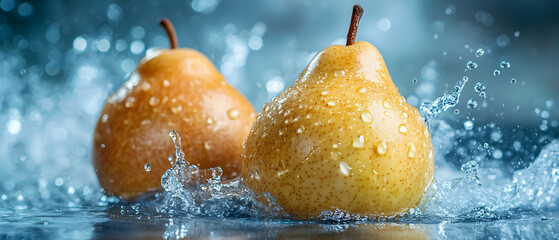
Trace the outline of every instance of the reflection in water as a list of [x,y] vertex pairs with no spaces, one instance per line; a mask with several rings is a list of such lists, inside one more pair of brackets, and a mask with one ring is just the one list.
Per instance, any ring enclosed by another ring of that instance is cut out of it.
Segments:
[[221,239],[225,238],[230,239],[461,239],[465,238],[480,239],[492,237],[496,239],[541,238],[559,238],[559,223],[557,215],[542,218],[528,213],[525,219],[512,219],[505,221],[459,222],[428,220],[422,219],[422,223],[412,222],[315,222],[252,218],[228,218],[180,217],[137,215],[121,215],[121,206],[113,206],[108,212],[110,213],[108,220],[94,224],[93,239],[102,239],[116,237],[139,239],[175,239],[179,238],[196,239],[205,239],[210,238]]

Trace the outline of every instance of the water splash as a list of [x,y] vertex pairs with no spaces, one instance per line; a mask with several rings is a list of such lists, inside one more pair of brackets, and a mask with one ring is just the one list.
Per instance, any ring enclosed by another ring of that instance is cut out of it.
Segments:
[[[276,203],[274,197],[266,193],[262,196],[258,196],[242,183],[242,179],[239,178],[227,181],[222,181],[221,178],[223,171],[220,167],[206,169],[202,169],[197,165],[192,165],[185,159],[185,155],[181,147],[181,139],[179,134],[174,129],[169,135],[173,141],[175,148],[175,153],[168,158],[173,166],[164,173],[161,179],[161,184],[165,192],[162,203],[156,206],[157,211],[167,213],[179,213],[197,216],[195,215],[222,217],[233,216],[237,217],[246,216],[276,217],[283,216],[283,211]],[[262,198],[269,204],[263,204],[255,199]]]
[[436,99],[432,102],[425,102],[421,105],[419,110],[422,117],[425,123],[428,124],[431,119],[435,117],[439,114],[445,111],[449,108],[456,106],[458,104],[460,95],[466,83],[470,79],[465,75],[461,80],[457,82],[450,94],[444,94],[440,97]]

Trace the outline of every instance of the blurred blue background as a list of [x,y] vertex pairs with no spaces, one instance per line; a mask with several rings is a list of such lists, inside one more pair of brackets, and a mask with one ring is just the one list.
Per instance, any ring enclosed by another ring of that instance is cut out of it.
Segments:
[[[528,130],[520,136],[512,134],[503,138],[520,138],[526,135],[557,137],[559,74],[557,59],[559,55],[559,3],[555,1],[404,1],[248,1],[192,0],[170,1],[48,1],[0,0],[0,160],[1,192],[10,192],[32,185],[38,196],[53,194],[46,186],[68,186],[85,191],[95,191],[97,184],[89,158],[93,129],[107,96],[121,85],[150,47],[169,47],[167,36],[156,20],[163,16],[172,20],[177,30],[180,46],[196,49],[207,55],[232,85],[245,94],[257,109],[294,82],[311,58],[319,51],[330,45],[345,43],[352,5],[356,3],[362,4],[365,10],[356,39],[370,42],[378,48],[384,57],[393,80],[409,103],[417,107],[424,101],[432,100],[451,90],[455,82],[465,76],[470,78],[457,107],[440,116],[451,125],[463,129],[463,122],[469,120],[481,128],[491,122],[504,129],[522,128]],[[486,86],[487,98],[480,97],[473,87],[478,81]],[[478,67],[469,71],[466,66],[468,61],[476,62]],[[509,68],[500,68],[502,60],[511,63]],[[467,108],[470,99],[478,104],[475,108]],[[474,53],[481,48],[486,53],[479,57]]]

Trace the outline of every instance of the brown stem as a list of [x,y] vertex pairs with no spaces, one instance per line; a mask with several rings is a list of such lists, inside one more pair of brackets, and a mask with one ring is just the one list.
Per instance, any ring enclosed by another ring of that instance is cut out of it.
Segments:
[[178,44],[178,42],[176,32],[170,20],[166,18],[161,18],[159,22],[162,27],[166,30],[171,45],[171,49],[173,49],[177,48]]
[[359,5],[354,5],[353,7],[353,11],[349,29],[347,37],[346,47],[355,43],[356,36],[358,25],[363,13],[363,8]]

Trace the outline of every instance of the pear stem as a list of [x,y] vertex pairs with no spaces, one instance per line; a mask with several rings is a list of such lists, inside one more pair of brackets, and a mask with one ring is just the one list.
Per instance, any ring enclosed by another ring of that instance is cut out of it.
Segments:
[[173,49],[177,48],[178,44],[178,42],[176,32],[170,20],[166,18],[161,18],[159,21],[160,25],[165,29],[169,38],[171,49]]
[[359,22],[363,14],[363,9],[359,4],[358,6],[357,4],[353,6],[353,11],[350,24],[349,30],[348,32],[346,46],[349,46],[355,43],[356,35]]

